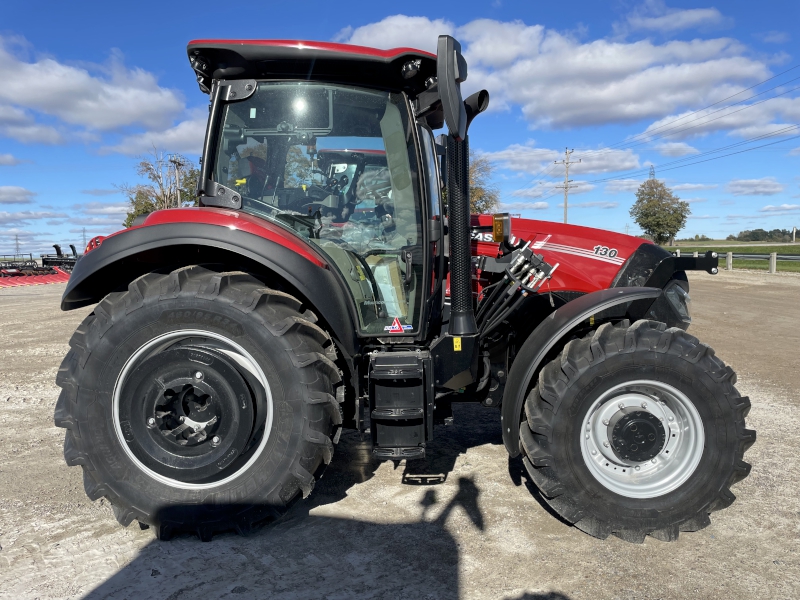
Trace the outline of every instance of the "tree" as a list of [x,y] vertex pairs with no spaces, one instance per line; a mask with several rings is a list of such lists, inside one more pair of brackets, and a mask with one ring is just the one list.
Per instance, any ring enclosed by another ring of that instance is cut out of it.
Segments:
[[123,226],[130,227],[137,216],[163,209],[197,205],[196,186],[199,175],[199,169],[180,154],[168,154],[155,148],[147,157],[141,157],[136,169],[138,175],[150,182],[133,185],[123,184],[117,187],[128,196],[129,207]]
[[491,180],[493,174],[494,168],[492,164],[486,157],[478,155],[470,150],[469,179],[470,201],[470,212],[473,214],[481,214],[493,212],[499,204],[499,192],[498,188],[492,185]]
[[688,203],[673,195],[670,189],[652,175],[649,179],[643,182],[636,192],[636,201],[630,210],[630,215],[646,234],[650,236],[656,244],[663,244],[674,239],[675,235],[685,226],[687,219],[691,212]]

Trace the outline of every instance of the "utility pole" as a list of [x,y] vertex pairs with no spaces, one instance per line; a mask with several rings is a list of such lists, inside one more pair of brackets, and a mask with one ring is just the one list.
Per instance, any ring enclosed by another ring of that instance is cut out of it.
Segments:
[[569,166],[572,164],[576,164],[581,162],[581,158],[577,161],[569,161],[570,155],[575,151],[565,148],[565,159],[561,161],[554,161],[554,164],[563,164],[565,167],[565,176],[564,185],[555,187],[563,187],[564,191],[564,223],[566,224],[568,220],[568,192],[570,188],[576,186],[570,186],[571,181],[569,178]]
[[83,248],[85,249],[87,244],[86,237],[86,231],[85,226],[82,230],[82,234]]
[[625,229],[625,234],[628,235],[629,233],[629,226],[626,222]]

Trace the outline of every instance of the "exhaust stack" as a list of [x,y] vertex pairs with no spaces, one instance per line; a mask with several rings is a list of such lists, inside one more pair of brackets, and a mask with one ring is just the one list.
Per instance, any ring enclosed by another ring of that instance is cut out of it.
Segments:
[[477,327],[473,308],[469,192],[469,152],[467,131],[473,118],[488,107],[489,95],[485,89],[462,101],[460,85],[467,77],[467,64],[461,54],[460,44],[451,36],[439,36],[437,51],[437,83],[445,121],[449,131],[446,141],[447,182],[450,255],[450,280],[451,314],[448,331],[451,336],[468,336],[477,334]]

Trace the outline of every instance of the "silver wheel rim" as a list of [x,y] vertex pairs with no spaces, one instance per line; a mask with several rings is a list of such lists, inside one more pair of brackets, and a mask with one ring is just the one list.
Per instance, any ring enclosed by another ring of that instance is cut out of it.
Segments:
[[[153,479],[165,485],[175,488],[187,490],[205,490],[225,485],[246,473],[263,452],[268,441],[272,426],[274,410],[270,386],[263,371],[253,357],[243,347],[222,335],[213,332],[190,329],[170,332],[154,338],[142,346],[127,360],[114,385],[112,410],[114,428],[121,447],[130,460],[143,472]],[[142,360],[167,348],[181,339],[196,337],[208,338],[224,344],[228,347],[217,349],[235,361],[238,365],[252,374],[259,382],[265,391],[266,405],[266,419],[264,433],[251,458],[234,473],[226,478],[208,483],[193,484],[170,478],[156,472],[144,465],[133,453],[124,439],[120,421],[120,393],[129,372]]]
[[[580,431],[580,447],[585,464],[596,480],[609,490],[625,497],[643,499],[662,496],[680,487],[694,473],[702,458],[705,438],[702,420],[695,406],[687,396],[672,386],[665,383],[651,380],[637,380],[616,386],[603,394],[593,402],[586,415]],[[611,447],[608,423],[624,409],[634,409],[652,414],[661,421],[665,432],[665,443],[656,457],[643,462],[633,462],[621,459]]]

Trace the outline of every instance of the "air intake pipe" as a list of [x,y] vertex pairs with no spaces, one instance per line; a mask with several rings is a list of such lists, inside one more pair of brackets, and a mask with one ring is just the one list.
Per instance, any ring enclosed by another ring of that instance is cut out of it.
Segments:
[[437,57],[437,81],[443,111],[449,134],[446,139],[447,192],[450,256],[450,288],[451,312],[448,333],[453,336],[467,336],[477,334],[472,295],[472,281],[469,191],[469,151],[467,134],[469,126],[476,115],[488,108],[489,94],[483,89],[462,102],[460,85],[467,77],[467,64],[461,54],[460,44],[450,36],[440,36],[438,40]]

